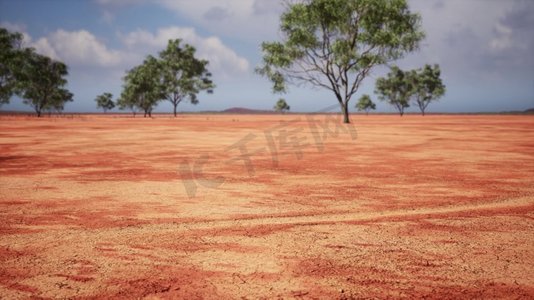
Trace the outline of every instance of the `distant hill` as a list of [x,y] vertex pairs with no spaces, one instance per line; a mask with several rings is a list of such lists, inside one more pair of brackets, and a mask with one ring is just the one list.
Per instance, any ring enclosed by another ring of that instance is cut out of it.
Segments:
[[534,108],[530,108],[522,111],[502,111],[497,114],[513,114],[520,115],[525,114],[529,115],[534,114]]
[[265,110],[259,110],[246,108],[240,107],[233,107],[222,111],[223,113],[242,114],[268,114],[273,113],[273,111]]

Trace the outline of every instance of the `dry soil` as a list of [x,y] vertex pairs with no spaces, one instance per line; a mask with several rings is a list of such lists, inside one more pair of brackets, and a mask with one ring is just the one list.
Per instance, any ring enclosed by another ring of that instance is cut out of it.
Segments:
[[339,115],[184,115],[177,118],[158,116],[152,119],[117,115],[76,117],[0,117],[0,299],[44,298],[176,298],[199,299],[256,298],[470,298],[534,298],[534,116],[433,115],[427,116],[353,116],[353,126],[339,125]]

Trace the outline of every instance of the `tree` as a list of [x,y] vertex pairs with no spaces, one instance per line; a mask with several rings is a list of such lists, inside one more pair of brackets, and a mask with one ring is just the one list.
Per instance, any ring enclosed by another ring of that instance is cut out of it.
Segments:
[[131,107],[138,107],[144,111],[144,117],[151,116],[153,108],[157,105],[160,100],[165,99],[164,87],[161,81],[161,70],[160,65],[156,58],[152,56],[148,56],[141,65],[135,67],[127,72],[127,74],[124,78],[124,89],[120,99],[126,99],[124,104]]
[[108,110],[112,110],[115,106],[115,104],[112,99],[113,97],[114,96],[110,93],[104,93],[101,95],[97,96],[95,100],[97,103],[97,108],[102,108],[105,114]]
[[405,109],[409,107],[409,102],[414,90],[413,75],[409,72],[405,72],[394,65],[386,78],[378,78],[375,85],[375,93],[379,94],[379,99],[383,101],[387,101],[389,104],[394,106],[399,112],[402,117]]
[[63,88],[59,88],[54,94],[51,98],[47,105],[45,105],[44,109],[49,111],[50,112],[54,112],[61,113],[64,109],[65,103],[73,101],[73,94],[71,93],[67,90]]
[[438,64],[433,66],[427,64],[423,68],[416,71],[412,73],[414,82],[414,92],[413,97],[414,101],[418,106],[423,116],[425,115],[425,111],[428,105],[433,101],[437,100],[445,94],[445,86],[442,82],[440,75],[441,72]]
[[177,107],[180,102],[187,99],[193,104],[198,104],[197,94],[205,89],[208,93],[212,93],[215,86],[210,78],[211,76],[207,69],[208,61],[195,58],[195,48],[187,44],[182,48],[180,39],[169,40],[167,48],[159,54],[161,67],[165,98],[172,103],[175,118],[177,114]]
[[117,105],[121,111],[122,110],[128,109],[132,111],[134,117],[134,119],[139,108],[136,103],[133,96],[134,95],[131,95],[132,88],[128,88],[123,90],[120,97],[117,101]]
[[16,90],[16,79],[15,75],[18,62],[22,53],[21,48],[23,37],[21,33],[12,33],[4,28],[0,28],[0,105],[9,103],[10,99]]
[[277,102],[275,106],[274,105],[274,110],[278,112],[283,112],[288,111],[290,110],[290,106],[286,103],[285,99],[281,98],[277,101]]
[[375,104],[371,99],[369,95],[365,94],[361,96],[357,104],[356,105],[356,109],[357,107],[358,111],[365,111],[366,113],[367,116],[370,110],[374,110],[376,109],[376,105]]
[[67,81],[64,77],[68,75],[68,67],[63,63],[50,58],[36,53],[31,49],[26,49],[23,58],[19,63],[17,74],[17,93],[23,98],[23,102],[33,107],[38,117],[40,117],[43,110],[51,109],[62,110],[66,102],[73,100],[73,95],[65,88]]
[[417,48],[424,35],[420,28],[420,18],[418,14],[411,13],[405,0],[306,0],[299,3],[288,5],[288,10],[281,15],[281,32],[283,36],[283,42],[266,42],[262,43],[263,57],[263,64],[255,70],[273,82],[273,92],[285,92],[287,83],[300,84],[310,84],[316,87],[324,88],[333,92],[341,108],[344,123],[350,123],[348,106],[350,99],[357,91],[364,79],[374,67],[400,58]]

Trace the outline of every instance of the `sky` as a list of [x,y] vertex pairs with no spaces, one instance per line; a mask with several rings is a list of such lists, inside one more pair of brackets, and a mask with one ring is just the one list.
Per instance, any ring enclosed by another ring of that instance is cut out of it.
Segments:
[[[253,72],[262,59],[260,46],[262,42],[280,40],[279,19],[284,7],[282,1],[273,0],[5,0],[0,0],[0,26],[24,34],[26,47],[33,47],[40,53],[65,62],[69,67],[68,88],[74,95],[74,101],[66,105],[66,112],[96,112],[95,96],[110,91],[117,99],[122,89],[122,78],[127,70],[141,63],[146,55],[155,55],[165,48],[168,40],[179,38],[196,47],[198,57],[209,60],[208,69],[212,72],[216,88],[213,94],[200,93],[199,104],[180,103],[179,111],[196,111],[219,110],[235,107],[270,110],[279,97],[284,97],[294,112],[313,112],[337,103],[331,92],[308,86],[292,86],[286,95],[271,94],[271,83]],[[428,107],[428,112],[489,112],[534,109],[534,0],[409,0],[410,9],[420,14],[426,37],[419,50],[396,62],[403,69],[419,68],[427,64],[439,64],[447,91],[445,96]],[[370,75],[350,103],[353,111],[358,97],[366,93],[375,101],[379,112],[394,112],[393,108],[379,101],[374,93],[374,81],[388,70],[378,67]],[[19,99],[13,98],[10,104],[2,106],[2,110],[31,110]],[[158,106],[157,112],[172,112],[170,103],[163,101]],[[415,106],[407,111],[417,111]]]

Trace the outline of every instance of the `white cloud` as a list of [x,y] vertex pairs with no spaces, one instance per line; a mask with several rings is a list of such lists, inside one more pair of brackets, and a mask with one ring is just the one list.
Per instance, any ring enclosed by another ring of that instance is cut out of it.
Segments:
[[190,44],[196,48],[198,57],[209,60],[209,68],[214,74],[219,75],[227,76],[245,73],[249,68],[249,63],[246,58],[241,57],[228,47],[216,36],[206,37],[199,36],[193,28],[173,27],[159,28],[155,34],[145,30],[138,30],[125,35],[122,38],[123,43],[132,51],[136,49],[142,49],[147,53],[153,53],[161,51],[167,46],[168,40],[173,39],[183,39],[185,43]]
[[21,33],[26,31],[26,26],[23,24],[16,23],[12,23],[7,21],[3,21],[1,22],[0,23],[0,27],[4,28],[12,32],[21,32]]
[[149,3],[149,0],[94,0],[94,2],[100,6],[101,10],[101,15],[99,20],[101,23],[110,24],[115,20],[115,15],[125,8],[129,6],[133,6],[145,3]]
[[[60,29],[45,38],[40,39],[39,41],[44,39],[43,44],[47,43],[54,50],[58,57],[69,64],[76,65],[92,66],[96,65],[102,67],[111,67],[119,65],[127,58],[124,53],[118,50],[109,49],[103,42],[99,40],[91,33],[85,30],[73,31],[67,31]],[[38,50],[38,45],[35,45]]]
[[199,0],[195,1],[183,0],[159,0],[158,3],[164,7],[173,11],[180,16],[185,16],[195,22],[195,24],[217,35],[235,38],[256,43],[263,40],[276,38],[279,26],[279,14],[283,9],[282,1],[274,0]]
[[49,42],[47,38],[41,38],[39,39],[35,42],[31,42],[31,38],[27,39],[31,47],[35,48],[36,52],[49,57],[56,60],[61,60],[61,59],[57,54],[55,50],[51,44]]
[[[45,36],[34,39],[23,31],[26,46],[35,48],[37,52],[55,59],[60,60],[75,68],[113,70],[121,73],[137,64],[141,63],[143,58],[149,54],[157,55],[157,53],[165,49],[170,39],[180,39],[196,48],[198,57],[209,61],[209,70],[216,76],[226,78],[244,74],[251,68],[247,59],[238,55],[235,51],[227,46],[216,36],[203,37],[197,34],[194,28],[178,27],[166,27],[158,29],[155,33],[140,29],[119,36],[124,47],[117,49],[111,49],[105,43],[87,30],[67,31],[63,29],[59,29]],[[16,29],[23,28],[20,24]]]
[[[181,16],[185,15],[199,25],[203,26],[211,31],[215,33],[236,34],[239,36],[253,37],[266,32],[274,33],[276,30],[278,22],[278,17],[283,7],[283,0],[197,0],[195,1],[187,0],[94,0],[107,14],[111,10],[116,10],[123,7],[149,3],[156,4],[173,11]],[[251,26],[233,26],[237,24],[246,24]]]
[[[520,76],[533,73],[527,67],[532,61],[531,55],[522,50],[532,38],[518,34],[520,32],[532,31],[532,14],[534,6],[532,1],[510,0],[506,1],[466,0],[410,0],[411,10],[422,15],[424,29],[427,35],[422,44],[421,50],[403,61],[406,68],[420,67],[426,63],[439,63],[442,67],[444,76],[466,80],[483,80],[487,78],[498,79],[509,78],[511,73]],[[531,29],[520,30],[519,21]],[[525,13],[524,15],[514,14],[518,10]],[[511,19],[517,22],[511,22],[509,15],[515,15]]]
[[132,62],[136,58],[134,54],[118,50],[110,49],[94,35],[87,30],[69,31],[59,29],[54,32],[35,40],[27,33],[22,31],[25,46],[35,48],[36,52],[64,62],[71,66],[112,68],[125,65]]
[[[421,50],[404,61],[407,67],[419,67],[425,63],[440,63],[450,76],[469,74],[475,77],[485,72],[497,72],[501,65],[500,61],[510,60],[510,52],[519,51],[520,57],[513,55],[516,62],[533,59],[524,57],[525,49],[532,49],[532,39],[524,33],[528,32],[532,37],[533,0],[488,1],[484,0],[409,0],[412,11],[421,13],[423,20],[423,28],[427,34],[427,38],[422,44]],[[184,18],[191,22],[193,27],[200,28],[223,39],[239,40],[248,47],[259,45],[262,41],[279,39],[279,17],[284,8],[284,0],[155,0],[151,2],[147,0],[96,0],[104,9],[147,3],[157,4],[176,13],[180,18]],[[217,55],[211,55],[212,66],[223,67],[222,55],[231,60],[231,55],[224,55],[222,51]],[[207,37],[201,41],[193,39],[187,42],[197,41],[196,47],[206,55],[210,52],[199,45],[203,44],[208,48]],[[519,21],[530,26],[527,30],[517,30]],[[220,40],[216,48],[225,48]],[[508,20],[506,15],[512,15]]]

